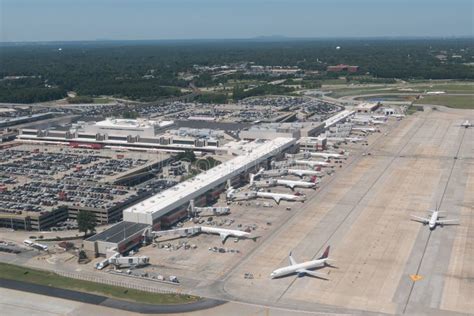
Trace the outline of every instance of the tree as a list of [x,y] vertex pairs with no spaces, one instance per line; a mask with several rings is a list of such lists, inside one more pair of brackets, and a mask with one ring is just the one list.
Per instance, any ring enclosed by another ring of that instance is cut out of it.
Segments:
[[196,161],[196,157],[193,151],[191,150],[186,150],[183,152],[178,153],[175,157],[176,161],[186,161],[192,163]]
[[77,217],[78,227],[79,231],[82,232],[86,235],[88,231],[93,232],[95,231],[96,223],[96,217],[92,212],[84,210],[80,210]]

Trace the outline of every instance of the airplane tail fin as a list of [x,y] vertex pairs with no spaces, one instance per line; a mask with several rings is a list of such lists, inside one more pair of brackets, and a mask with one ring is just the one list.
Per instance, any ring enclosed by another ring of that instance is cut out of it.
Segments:
[[312,178],[311,176],[311,182],[313,183],[317,183],[317,176],[313,176]]
[[330,249],[330,246],[328,246],[322,255],[319,259],[324,259],[328,258]]

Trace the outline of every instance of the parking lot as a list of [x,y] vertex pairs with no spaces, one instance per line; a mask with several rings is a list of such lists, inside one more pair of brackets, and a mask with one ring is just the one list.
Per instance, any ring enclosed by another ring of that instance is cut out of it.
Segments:
[[[119,208],[126,205],[147,194],[152,189],[128,187],[113,185],[115,180],[149,167],[167,157],[166,154],[119,153],[108,150],[97,151],[71,148],[63,146],[45,145],[29,145],[25,144],[2,150],[0,165],[0,189],[2,193],[0,198],[2,221],[2,226],[13,227],[14,223],[9,218],[19,220],[23,217],[32,216],[40,219],[44,214],[65,207],[75,211],[69,215],[76,216],[80,209],[95,211],[99,222],[104,224],[112,220],[118,220],[121,216]],[[65,215],[61,213],[57,221],[62,221]],[[111,210],[115,212],[111,217]],[[57,227],[62,226],[58,222]]]

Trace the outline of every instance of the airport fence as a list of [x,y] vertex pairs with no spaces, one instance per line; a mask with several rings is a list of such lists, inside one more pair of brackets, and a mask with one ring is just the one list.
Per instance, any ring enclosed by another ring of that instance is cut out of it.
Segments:
[[[108,274],[104,274],[104,276],[100,277],[96,275],[92,275],[74,272],[56,271],[57,274],[61,276],[80,280],[104,284],[114,286],[154,293],[165,294],[184,294],[179,291],[175,291],[152,286],[144,284],[138,284],[129,280],[115,280],[108,278],[111,276]],[[142,282],[149,280],[138,280]]]

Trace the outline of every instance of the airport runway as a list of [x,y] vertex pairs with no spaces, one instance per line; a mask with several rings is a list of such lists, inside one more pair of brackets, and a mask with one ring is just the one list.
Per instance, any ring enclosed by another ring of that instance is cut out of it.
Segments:
[[[468,298],[474,293],[473,245],[474,227],[473,215],[474,161],[474,131],[459,126],[464,119],[473,119],[474,113],[440,108],[440,110],[429,110],[396,123],[392,131],[386,136],[381,135],[371,146],[371,156],[357,157],[317,194],[309,199],[291,219],[272,233],[219,284],[228,298],[273,306],[284,306],[307,310],[360,313],[362,311],[391,314],[410,313],[423,314],[464,313],[474,309],[473,300]],[[296,260],[305,261],[318,257],[326,245],[332,246],[330,255],[338,269],[326,268],[318,271],[328,273],[328,281],[311,278],[297,278],[293,276],[272,281],[268,275],[278,267],[288,265],[287,255],[291,250]],[[422,224],[410,220],[410,214],[426,216],[428,210],[438,207],[446,213],[447,218],[461,218],[461,225],[440,227],[431,232]],[[256,276],[254,280],[247,280],[242,277],[248,271]],[[419,274],[421,279],[415,282],[409,276]]]

